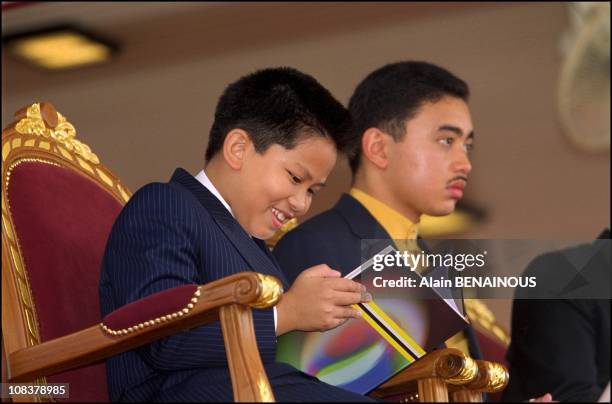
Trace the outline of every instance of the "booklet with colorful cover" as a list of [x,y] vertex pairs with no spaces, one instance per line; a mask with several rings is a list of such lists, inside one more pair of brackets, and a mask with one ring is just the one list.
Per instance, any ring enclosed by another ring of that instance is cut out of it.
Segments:
[[[337,328],[323,332],[311,332],[293,331],[278,338],[276,361],[287,363],[327,383],[362,394],[368,393],[420,358],[441,345],[444,341],[463,329],[469,322],[451,298],[444,299],[436,288],[419,288],[418,293],[410,293],[416,289],[401,287],[372,288],[372,278],[379,275],[388,280],[401,277],[411,277],[418,283],[422,276],[415,271],[375,272],[372,268],[374,261],[373,257],[346,276],[366,285],[373,298],[371,302],[355,305],[364,315],[359,319],[352,319]],[[389,245],[376,255],[395,254],[397,250]]]

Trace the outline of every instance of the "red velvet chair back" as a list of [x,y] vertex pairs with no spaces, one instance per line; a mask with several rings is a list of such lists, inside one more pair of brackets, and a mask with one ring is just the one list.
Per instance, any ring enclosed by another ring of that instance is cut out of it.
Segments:
[[[117,178],[99,163],[97,156],[75,138],[74,128],[59,114],[54,122],[53,113],[57,114],[51,105],[43,103],[18,112],[17,121],[3,132],[3,186],[2,190],[3,290],[12,300],[7,308],[3,297],[3,341],[8,355],[17,349],[53,339],[88,327],[100,322],[98,285],[100,267],[105,245],[113,223],[129,195]],[[46,383],[70,383],[69,401],[108,401],[108,396],[104,361],[94,365],[47,377]]]

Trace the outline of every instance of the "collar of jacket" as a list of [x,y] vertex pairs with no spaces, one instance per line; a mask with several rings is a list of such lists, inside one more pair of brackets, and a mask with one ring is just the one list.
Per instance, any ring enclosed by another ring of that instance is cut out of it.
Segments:
[[283,273],[270,256],[265,253],[248,234],[231,214],[223,205],[220,200],[216,197],[188,172],[181,168],[177,168],[174,173],[170,181],[181,186],[191,193],[204,208],[209,212],[211,216],[240,254],[250,266],[250,268],[245,268],[245,272],[249,270],[266,274],[273,275],[279,278],[285,288],[288,288],[288,283]]

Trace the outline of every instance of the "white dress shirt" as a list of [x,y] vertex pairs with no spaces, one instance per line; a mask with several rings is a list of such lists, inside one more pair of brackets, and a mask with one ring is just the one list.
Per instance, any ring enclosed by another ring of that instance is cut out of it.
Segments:
[[[217,189],[210,180],[206,174],[204,170],[201,170],[195,177],[198,181],[212,193],[226,208],[230,213],[234,216],[230,206],[221,195]],[[277,311],[275,306],[273,306],[273,310],[275,331],[277,326]]]

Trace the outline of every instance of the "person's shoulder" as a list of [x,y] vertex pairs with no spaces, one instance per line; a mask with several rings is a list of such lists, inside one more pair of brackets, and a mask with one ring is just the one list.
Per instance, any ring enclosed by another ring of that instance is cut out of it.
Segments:
[[170,182],[166,183],[160,182],[152,182],[143,186],[136,191],[128,201],[123,210],[122,215],[146,211],[153,215],[167,215],[180,216],[182,212],[189,212],[193,213],[197,211],[197,200],[189,195],[189,192],[181,189],[177,185]]
[[598,260],[592,261],[591,258],[595,256],[599,257],[601,248],[595,243],[590,243],[586,242],[579,244],[543,253],[533,258],[529,263],[523,274],[525,276],[540,276],[553,278],[557,278],[563,275],[572,275],[587,264],[592,265],[592,264],[599,265]]
[[591,244],[584,244],[576,245],[543,253],[534,257],[529,263],[524,273],[525,276],[532,275],[532,276],[543,275],[558,276],[561,271],[568,271],[573,270],[574,264],[574,259],[588,253],[591,248]]
[[596,299],[609,293],[610,274],[608,270],[609,266],[606,262],[602,248],[597,242],[604,240],[597,240],[593,242],[587,242],[544,253],[537,256],[530,261],[522,276],[534,278],[538,287],[519,292],[517,288],[517,297],[525,297],[525,293],[539,298],[588,299]]
[[157,201],[158,203],[166,200],[185,201],[191,202],[191,198],[189,198],[188,192],[181,190],[179,185],[169,182],[151,182],[143,186],[136,191],[129,200],[128,204],[132,203],[153,202]]
[[146,184],[137,190],[130,199],[130,201],[134,199],[140,199],[152,196],[174,195],[178,193],[175,187],[171,186],[171,183],[157,182],[152,182]]

